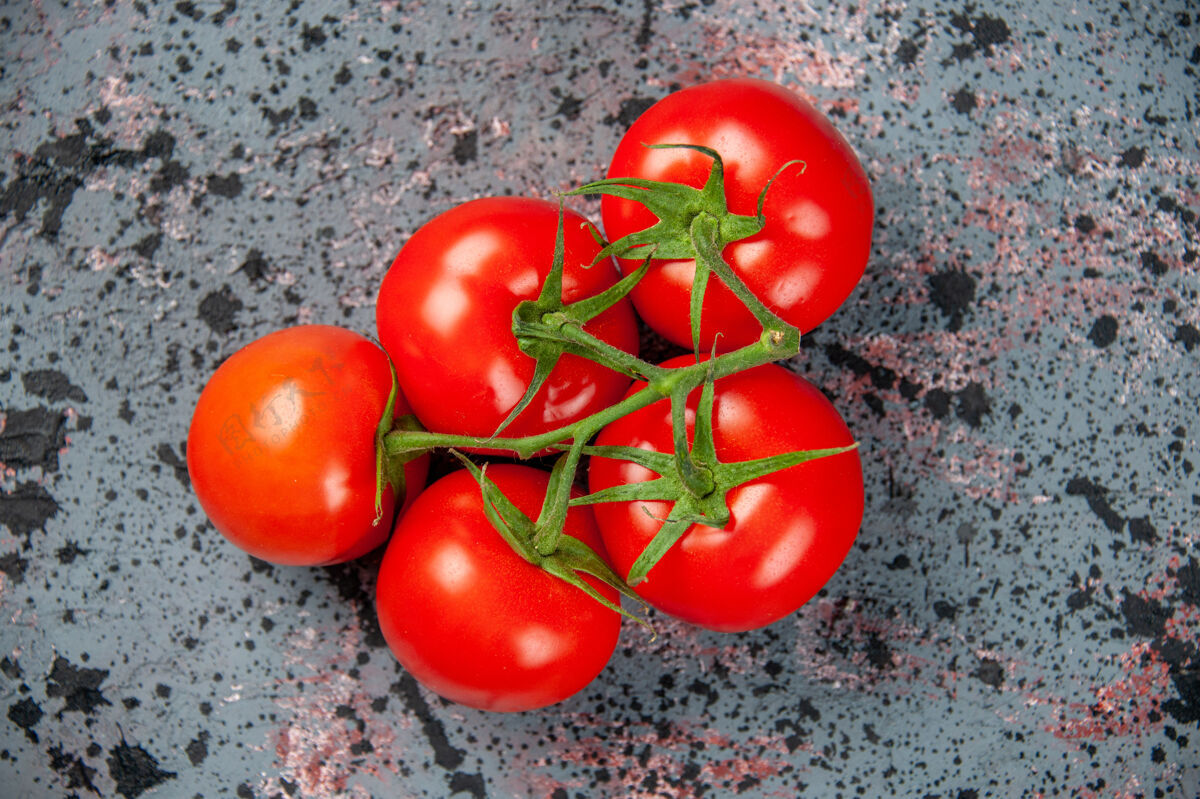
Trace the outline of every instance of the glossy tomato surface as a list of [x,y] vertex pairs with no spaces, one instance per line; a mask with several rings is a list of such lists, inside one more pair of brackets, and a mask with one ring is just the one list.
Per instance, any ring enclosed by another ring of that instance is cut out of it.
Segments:
[[[697,144],[717,150],[724,160],[728,208],[733,213],[755,215],[759,194],[774,174],[790,160],[799,159],[806,165],[788,167],[770,187],[764,209],[766,225],[757,235],[728,245],[722,255],[761,301],[787,322],[808,333],[841,306],[863,274],[870,247],[874,209],[868,178],[851,148],[826,117],[800,97],[773,83],[751,79],[730,79],[701,84],[670,94],[643,113],[624,135],[612,159],[608,178],[634,177],[704,186],[713,161],[700,153],[685,149],[648,149],[647,144]],[[657,332],[680,346],[692,347],[688,308],[695,262],[659,260],[631,295],[640,316]],[[700,350],[710,352],[715,335],[721,352],[754,342],[762,328],[729,290],[714,279],[708,284],[703,305]],[[656,218],[640,204],[605,195],[601,211],[606,235],[611,241],[654,224]],[[622,260],[621,267],[628,272],[640,263],[633,260]]]
[[[857,450],[794,466],[736,487],[726,495],[732,518],[724,530],[694,524],[634,589],[654,606],[677,618],[718,631],[742,631],[765,626],[795,611],[829,580],[846,556],[860,526],[863,510],[863,478]],[[718,459],[724,462],[751,460],[790,451],[845,446],[854,442],[837,410],[816,387],[780,366],[766,365],[725,377],[715,383],[714,438]],[[636,501],[593,505],[612,564],[624,576],[671,511],[670,502]],[[597,444],[630,446],[672,452],[670,401],[663,400],[612,423],[599,434]],[[626,461],[593,457],[588,471],[591,491],[655,478],[651,471]],[[689,401],[688,434],[692,434],[698,389]],[[690,355],[668,361],[664,366],[681,366],[693,361]]]
[[[395,363],[400,384],[422,423],[432,431],[489,437],[523,395],[533,377],[535,360],[520,351],[511,330],[513,310],[520,301],[536,299],[552,263],[558,212],[556,203],[529,198],[499,197],[469,201],[439,215],[420,228],[403,247],[383,280],[377,303],[377,324],[380,340]],[[623,394],[629,379],[590,361],[571,355],[564,356],[533,400],[503,434],[518,437],[562,427],[610,404]],[[563,299],[571,301],[594,295],[613,284],[620,275],[609,260],[588,268],[600,248],[578,214],[566,213]],[[609,343],[632,353],[638,348],[638,333],[631,305],[624,300],[590,322],[584,329]]]
[[[190,480],[202,507],[216,528],[233,543],[255,557],[280,565],[323,565],[351,560],[384,543],[394,521],[395,499],[391,490],[385,490],[382,515],[377,522],[375,436],[392,384],[387,358],[380,348],[362,335],[337,327],[314,325],[283,329],[252,342],[222,363],[204,388],[195,409],[188,436],[187,457]],[[406,500],[418,494],[425,480],[427,458],[406,465]],[[396,404],[396,415],[409,412],[401,396]]]
[[[525,561],[513,551],[484,515],[481,491],[473,476],[465,470],[454,472],[432,484],[401,519],[388,546],[377,581],[376,604],[383,635],[401,664],[421,683],[445,698],[476,708],[497,711],[522,711],[554,704],[580,691],[602,671],[615,649],[621,617],[576,588]],[[503,464],[490,466],[486,473],[518,508],[535,519],[549,481],[546,472],[522,465]],[[590,510],[576,507],[568,512],[565,531],[603,555],[603,547]],[[593,582],[614,604],[619,598],[614,590]]]

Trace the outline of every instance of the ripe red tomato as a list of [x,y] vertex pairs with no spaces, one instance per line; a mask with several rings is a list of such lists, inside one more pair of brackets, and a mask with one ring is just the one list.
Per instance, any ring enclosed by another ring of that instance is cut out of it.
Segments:
[[[397,659],[419,682],[444,697],[472,707],[496,711],[519,711],[542,707],[563,700],[587,686],[606,665],[617,643],[621,616],[574,587],[527,562],[512,550],[486,517],[479,484],[468,471],[451,472],[425,490],[399,522],[385,553],[376,586],[376,605],[382,632]],[[536,519],[549,481],[547,472],[516,464],[495,464],[485,472],[522,512]],[[589,509],[572,507],[567,514],[565,532],[587,544],[603,556],[603,545]],[[618,602],[616,590],[586,578],[611,601]]]
[[[742,631],[765,626],[795,611],[827,582],[845,558],[860,526],[864,500],[861,464],[856,450],[800,464],[733,488],[726,497],[732,518],[723,530],[694,524],[634,588],[654,607],[688,622],[719,631]],[[720,379],[715,384],[714,439],[718,459],[724,462],[751,460],[790,451],[847,446],[854,440],[836,409],[816,387],[782,367],[770,363]],[[592,505],[611,561],[619,574],[625,575],[671,511],[670,501],[631,501]],[[599,435],[596,444],[631,446],[672,453],[671,403],[663,400],[609,424]],[[625,461],[593,456],[588,472],[591,491],[653,479],[656,475],[644,467]],[[689,398],[688,435],[692,435],[699,389]],[[663,364],[671,368],[695,361],[689,354]]]
[[[221,364],[200,394],[188,434],[187,461],[192,484],[201,505],[216,528],[233,543],[255,557],[282,565],[323,565],[353,560],[384,542],[394,520],[395,498],[390,488],[384,491],[382,516],[377,523],[375,436],[393,383],[386,354],[362,335],[337,327],[314,325],[282,329],[250,343]],[[406,504],[420,491],[426,477],[427,457],[406,465]],[[394,409],[398,416],[410,411],[399,395]]]
[[[774,174],[789,160],[802,159],[806,167],[791,166],[772,184],[765,198],[765,227],[754,236],[728,245],[722,255],[757,297],[785,321],[808,333],[840,306],[862,276],[869,253],[873,222],[873,201],[867,177],[850,146],[826,118],[810,104],[782,87],[762,80],[740,79],[705,83],[670,94],[643,113],[622,138],[610,164],[608,178],[634,177],[703,187],[711,169],[711,158],[689,149],[648,149],[647,144],[695,144],[719,151],[725,166],[726,199],[731,213],[755,215],[759,194]],[[630,295],[638,312],[651,328],[682,347],[692,348],[688,305],[695,264],[690,260],[665,260],[657,262]],[[714,279],[708,284],[702,309],[700,350],[710,352],[715,334],[719,351],[727,351],[756,341],[762,328],[726,287]],[[606,234],[611,241],[652,225],[656,218],[639,203],[604,195],[601,211]],[[620,267],[628,273],[641,262],[622,259]]]
[[[535,299],[551,267],[559,207],[549,201],[511,197],[496,197],[469,201],[439,215],[420,228],[402,248],[383,281],[377,303],[377,323],[380,341],[395,363],[401,387],[422,423],[431,431],[489,437],[523,395],[533,377],[535,361],[521,351],[511,331],[513,310],[520,301]],[[628,385],[629,379],[591,361],[566,354],[532,401],[503,433],[516,438],[565,426],[618,400]],[[609,260],[586,269],[601,249],[578,214],[567,212],[565,219],[565,260],[562,297],[568,302],[601,292],[620,276]],[[585,330],[626,351],[637,352],[638,333],[631,305],[625,299],[587,324]]]

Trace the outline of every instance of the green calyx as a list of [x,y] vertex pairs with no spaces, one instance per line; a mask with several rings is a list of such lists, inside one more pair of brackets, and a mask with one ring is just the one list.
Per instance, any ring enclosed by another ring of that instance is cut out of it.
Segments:
[[721,253],[727,244],[756,235],[765,226],[764,205],[767,192],[774,181],[783,171],[797,164],[804,168],[803,161],[787,161],[760,191],[755,215],[734,214],[728,210],[724,185],[724,165],[719,153],[710,148],[688,144],[646,145],[652,149],[684,148],[699,152],[712,159],[712,167],[704,186],[699,189],[681,184],[633,178],[613,178],[592,182],[567,193],[571,195],[605,194],[640,203],[654,214],[658,221],[650,227],[627,235],[605,246],[595,261],[611,256],[629,257],[645,249],[648,258],[667,259],[694,259],[695,269],[690,298],[690,321],[694,352],[699,354],[702,302],[710,279],[714,275],[732,291],[769,333],[795,340],[796,352],[799,346],[799,333],[763,304],[725,262]]
[[618,458],[636,463],[658,474],[658,478],[643,482],[620,485],[570,500],[572,506],[618,501],[625,502],[670,501],[674,503],[661,528],[633,564],[625,578],[631,586],[638,584],[694,523],[716,528],[727,526],[731,519],[727,498],[730,491],[743,484],[799,464],[853,450],[859,445],[798,451],[748,461],[723,462],[717,457],[712,422],[716,394],[710,368],[703,384],[697,410],[691,446],[687,441],[684,417],[687,391],[671,395],[674,440],[674,452],[666,453],[634,447],[596,446],[582,447],[583,453],[593,457]]
[[[583,591],[594,600],[648,628],[649,624],[642,617],[633,615],[606,597],[585,579],[584,575],[592,576],[644,606],[642,601],[608,564],[584,542],[563,532],[568,506],[563,494],[569,497],[571,483],[562,465],[570,455],[562,457],[553,469],[543,507],[536,523],[512,503],[486,474],[486,467],[480,467],[459,452],[453,452],[480,484],[485,514],[492,525],[516,553],[530,564]],[[553,542],[546,553],[544,544],[538,544],[548,538]]]
[[375,517],[372,525],[379,525],[383,520],[383,496],[386,488],[390,486],[397,501],[401,501],[406,491],[405,467],[407,463],[425,454],[427,450],[416,450],[401,452],[389,452],[387,442],[389,434],[401,431],[418,431],[423,429],[415,416],[410,413],[395,417],[396,402],[400,390],[395,370],[389,357],[388,362],[391,379],[391,387],[375,433],[375,492],[374,503]]

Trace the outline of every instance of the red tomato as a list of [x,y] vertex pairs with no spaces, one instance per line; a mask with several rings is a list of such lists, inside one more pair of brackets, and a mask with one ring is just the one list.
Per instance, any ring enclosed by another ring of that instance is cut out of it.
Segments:
[[[606,665],[617,643],[621,616],[574,587],[527,562],[515,553],[485,517],[480,487],[468,471],[451,472],[425,490],[400,521],[386,551],[378,577],[375,602],[382,631],[397,659],[419,682],[445,698],[477,708],[496,711],[518,711],[539,708],[562,700],[585,688]],[[522,512],[536,519],[548,484],[546,472],[514,463],[490,465],[486,473]],[[603,547],[590,510],[575,507],[568,512],[565,531],[603,555]],[[616,590],[588,578],[610,601],[618,602]]]
[[[367,553],[385,540],[394,520],[395,499],[389,487],[383,494],[383,515],[377,523],[375,436],[393,383],[386,354],[360,334],[336,327],[314,325],[282,329],[250,343],[222,363],[201,392],[188,434],[187,461],[192,484],[201,505],[218,531],[250,555],[281,565],[323,565],[347,561]],[[420,491],[426,477],[427,457],[406,465],[406,503]],[[409,412],[402,397],[396,397],[396,415]]]
[[[535,360],[520,351],[511,330],[513,310],[520,301],[536,299],[551,266],[558,215],[557,204],[529,198],[499,197],[470,201],[437,216],[418,230],[403,247],[383,280],[377,303],[377,324],[381,343],[393,359],[402,389],[422,423],[431,431],[489,437],[523,395],[533,376]],[[626,377],[581,357],[565,355],[529,405],[503,433],[514,438],[561,427],[603,408],[620,398],[629,382]],[[562,296],[567,302],[596,294],[613,284],[620,275],[609,260],[586,269],[600,250],[581,216],[568,211],[565,220],[565,265]],[[588,323],[585,330],[626,351],[637,352],[638,332],[631,306],[625,299]]]
[[[634,588],[652,605],[680,619],[718,631],[742,631],[765,626],[795,611],[827,582],[846,556],[860,526],[864,497],[860,461],[856,450],[800,464],[734,488],[727,497],[732,519],[723,530],[694,524]],[[720,462],[752,460],[789,451],[846,446],[854,441],[839,413],[816,387],[782,367],[770,363],[716,381],[713,437]],[[593,507],[613,566],[624,576],[672,509],[669,501],[636,501],[597,504]],[[665,452],[672,452],[670,401],[664,400],[613,422],[600,433],[596,444],[633,446]],[[650,480],[657,476],[645,468],[625,461],[592,457],[589,469],[590,490]],[[688,434],[692,434],[698,390],[689,399]],[[689,354],[663,364],[671,368],[695,361]]]
[[[765,227],[755,236],[727,245],[723,257],[759,299],[784,320],[806,333],[832,314],[849,295],[863,273],[869,253],[873,222],[873,202],[867,176],[849,145],[824,116],[803,99],[772,83],[740,78],[697,85],[666,96],[637,119],[620,142],[607,173],[609,178],[632,177],[704,186],[713,160],[690,149],[648,149],[647,144],[692,144],[706,146],[721,153],[725,168],[726,199],[731,213],[755,215],[759,194],[774,174],[789,160],[802,159],[806,167],[791,166],[772,184],[765,198]],[[650,327],[680,346],[692,348],[689,307],[694,261],[658,261],[631,294],[637,311]],[[715,334],[719,351],[727,351],[756,341],[762,328],[729,290],[714,278],[707,286],[702,311],[700,350],[710,352]],[[606,234],[611,241],[654,224],[656,218],[639,203],[604,195],[601,211]],[[622,270],[632,271],[641,261],[621,260]]]

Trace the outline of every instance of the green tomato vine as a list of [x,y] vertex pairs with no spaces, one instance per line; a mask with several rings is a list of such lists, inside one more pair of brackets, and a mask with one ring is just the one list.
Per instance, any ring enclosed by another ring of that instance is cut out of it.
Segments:
[[[713,435],[714,382],[728,375],[796,356],[800,347],[800,331],[777,316],[746,286],[721,255],[728,244],[754,235],[764,228],[764,198],[774,180],[787,169],[804,167],[803,161],[787,161],[761,190],[755,215],[732,214],[726,206],[723,161],[711,148],[684,144],[651,146],[695,149],[713,160],[706,184],[699,189],[679,183],[617,178],[591,182],[560,196],[560,211],[552,267],[536,299],[519,303],[513,314],[512,331],[521,350],[535,360],[534,375],[527,390],[492,436],[486,438],[424,431],[409,417],[382,423],[377,439],[379,492],[385,483],[402,492],[402,464],[437,448],[449,448],[479,482],[489,520],[517,554],[529,562],[583,590],[598,601],[646,625],[645,620],[606,600],[579,575],[592,575],[640,603],[633,588],[694,523],[721,528],[731,520],[725,495],[736,486],[800,463],[845,452],[858,446],[791,452],[751,461],[725,463],[718,460]],[[655,259],[686,259],[696,261],[690,300],[690,320],[695,363],[673,369],[660,367],[604,342],[582,329],[586,323],[627,296]],[[642,259],[641,265],[602,293],[570,303],[563,303],[564,239],[562,204],[564,197],[606,194],[641,203],[657,217],[655,225],[604,245],[593,264],[610,257]],[[564,353],[584,357],[647,385],[614,404],[566,426],[524,437],[503,437],[503,430],[525,409]],[[619,575],[586,545],[562,532],[568,507],[629,500],[663,500],[675,503],[661,528],[625,576]],[[519,511],[487,477],[486,470],[459,452],[460,448],[483,449],[525,459],[547,452],[558,452],[544,503],[536,521]],[[712,277],[727,285],[763,327],[757,342],[704,359],[699,351],[701,308],[706,288]],[[596,447],[588,444],[607,424],[665,398],[671,402],[674,452],[662,453],[627,447]],[[571,490],[583,456],[620,457],[658,473],[659,478],[572,498]],[[701,394],[691,445],[684,424],[687,397],[699,387]],[[391,400],[383,419],[390,420]]]

